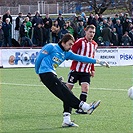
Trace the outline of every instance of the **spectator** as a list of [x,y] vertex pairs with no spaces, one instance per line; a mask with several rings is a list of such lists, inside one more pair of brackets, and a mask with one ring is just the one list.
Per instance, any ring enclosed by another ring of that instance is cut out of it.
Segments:
[[97,13],[93,19],[91,24],[93,24],[96,28],[99,24],[99,19],[98,21],[99,17]]
[[129,18],[129,14],[128,13],[124,13],[124,17],[123,15],[124,19],[124,20],[128,18]]
[[32,21],[32,17],[30,11],[27,15],[28,18],[29,16],[29,21],[33,22]]
[[[29,36],[31,40],[32,38],[33,27],[32,29],[33,25],[32,24],[32,28],[31,26],[29,30]],[[27,14],[27,18],[28,17],[30,22],[32,23],[32,17],[30,12]]]
[[59,21],[55,20],[53,25],[51,29],[52,33],[52,42],[54,43],[58,43],[59,39],[58,34],[60,30],[60,28],[58,24],[58,22]]
[[[97,43],[101,40],[101,38],[100,39],[99,41],[99,37],[102,37],[101,36],[101,33],[103,29],[103,22],[100,22],[96,28],[96,32],[94,38],[94,39]],[[102,39],[102,40],[103,40],[104,39]]]
[[108,23],[107,19],[104,18],[103,21],[103,28],[106,27],[107,23]]
[[113,45],[114,46],[118,46],[119,42],[118,39],[118,35],[116,31],[116,28],[113,28],[112,33],[112,41],[111,41]]
[[122,40],[121,41],[123,46],[130,46],[131,44],[131,38],[129,36],[127,30],[123,36],[122,35]]
[[60,28],[64,28],[63,27],[65,23],[64,18],[63,19],[61,12],[58,16],[57,20]]
[[45,43],[49,43],[50,41],[50,33],[52,25],[52,20],[49,15],[48,12],[43,20],[44,26],[46,30],[46,34],[47,36],[45,41],[47,42]]
[[43,36],[43,46],[46,45],[46,37],[47,39],[46,31],[46,27],[45,29],[44,24],[42,24]]
[[127,30],[128,32],[132,29],[133,25],[131,20],[129,18],[129,22]]
[[0,24],[0,46],[1,48],[4,44],[4,33],[2,29],[2,24]]
[[[107,17],[107,22],[108,22],[112,21],[112,18],[111,17]],[[112,22],[112,23],[113,23],[114,22]]]
[[118,45],[122,44],[121,43],[121,39],[123,34],[123,28],[121,24],[119,18],[116,22],[116,25],[115,23],[114,28],[116,28],[116,31],[118,35]]
[[70,34],[73,35],[74,35],[74,30],[71,25],[71,22],[69,21],[66,22],[66,27]]
[[131,46],[133,46],[133,25],[131,29],[129,32],[129,36],[131,39]]
[[12,17],[10,13],[10,10],[6,10],[8,11],[3,15],[3,22],[6,22],[6,18],[10,18],[10,23],[12,23]]
[[43,24],[43,20],[42,17],[41,17],[39,12],[37,10],[35,13],[35,17],[34,15],[32,21],[32,26],[35,27],[38,23]]
[[102,14],[100,14],[98,19],[100,24],[101,21],[102,23],[104,19]]
[[44,34],[42,26],[42,24],[37,24],[37,25],[34,29],[34,33],[33,33],[35,38],[37,42],[38,43],[35,45],[40,46],[42,47],[44,42],[44,35],[42,34]]
[[108,21],[107,19],[107,22],[109,26],[109,27],[112,31],[114,27],[112,20],[113,19],[109,19]]
[[123,13],[120,13],[119,15],[119,19],[120,19],[122,26],[124,21],[124,17]]
[[74,33],[73,35],[75,39],[76,41],[78,37],[78,30],[77,32],[78,26],[78,20],[76,16],[75,16],[73,20],[71,22],[71,26],[74,30]]
[[100,35],[97,40],[98,47],[99,46],[104,46],[104,44],[103,39]]
[[115,14],[115,16],[112,20],[113,24],[115,25],[117,20],[119,19],[119,15],[117,14]]
[[[32,24],[32,32],[34,32],[34,27],[39,23],[43,24],[43,20],[42,17],[41,17],[39,12],[37,11],[36,11],[34,16],[33,17],[32,22],[31,20]],[[37,42],[35,39],[34,35],[33,33],[32,40],[33,44],[36,44]]]
[[58,36],[59,34],[59,40],[61,40],[64,35],[70,32],[67,30],[67,27],[65,23],[63,27],[61,30],[60,29]]
[[83,21],[81,21],[80,23],[79,21],[78,30],[78,38],[81,38],[85,36],[84,25]]
[[91,25],[94,17],[92,13],[90,13],[90,14],[87,21],[87,25]]
[[23,18],[22,17],[23,13],[21,11],[18,15],[18,16],[15,21],[16,23],[15,29],[16,37],[15,36],[16,41],[19,41],[20,36],[19,33],[20,27],[23,22]]
[[31,42],[30,38],[27,37],[27,31],[28,33],[26,26],[26,21],[23,21],[23,23],[20,28],[20,34],[21,40],[20,44],[22,47],[26,46],[30,46],[31,47],[32,46],[32,42]]
[[31,40],[32,30],[32,23],[30,22],[29,17],[26,17],[24,21],[26,21],[27,34],[27,38],[28,36]]
[[83,11],[81,14],[81,18],[83,22],[83,23],[84,28],[87,24],[87,20],[86,15]]
[[12,26],[10,22],[10,18],[6,18],[6,22],[4,22],[2,27],[4,34],[4,47],[8,47],[7,46],[11,47],[12,46],[11,39],[12,35],[11,34],[12,29],[11,31]]
[[129,23],[129,18],[126,18],[124,21],[122,27],[123,25],[123,33],[124,33],[129,30],[129,25],[130,21]]
[[105,46],[110,46],[111,44],[112,36],[111,29],[110,29],[108,24],[106,24],[102,31],[101,35],[103,39],[104,45]]

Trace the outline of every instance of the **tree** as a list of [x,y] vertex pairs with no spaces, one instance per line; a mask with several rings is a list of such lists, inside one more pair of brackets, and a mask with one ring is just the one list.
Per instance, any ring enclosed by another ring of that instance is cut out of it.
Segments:
[[131,0],[126,0],[125,3],[125,7],[130,16],[132,16],[133,14],[133,1]]
[[91,0],[93,1],[88,0],[84,0],[84,3],[91,6],[94,10],[95,14],[103,14],[104,11],[110,6],[111,2],[111,0],[107,1],[109,0],[104,0],[101,2],[102,1],[98,2],[97,0]]

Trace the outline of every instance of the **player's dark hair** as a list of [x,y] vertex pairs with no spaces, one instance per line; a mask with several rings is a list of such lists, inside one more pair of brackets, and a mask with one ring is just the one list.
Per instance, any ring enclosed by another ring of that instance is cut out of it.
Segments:
[[86,32],[88,29],[96,29],[96,28],[92,23],[91,25],[87,25],[85,29]]
[[65,42],[63,43],[65,43],[70,40],[72,40],[74,43],[75,40],[73,36],[69,33],[68,33],[64,35],[59,43]]

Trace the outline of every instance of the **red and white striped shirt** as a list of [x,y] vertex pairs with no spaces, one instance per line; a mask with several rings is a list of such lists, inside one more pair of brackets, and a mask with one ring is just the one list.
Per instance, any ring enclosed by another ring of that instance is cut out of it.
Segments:
[[[81,38],[77,40],[74,44],[72,48],[72,51],[77,54],[89,57],[94,58],[96,49],[97,49],[98,45],[93,39],[90,43],[85,37],[83,38]],[[72,62],[70,69],[78,72],[83,72],[90,73],[91,71],[95,71],[94,66],[94,64],[82,63],[83,62],[73,61]]]

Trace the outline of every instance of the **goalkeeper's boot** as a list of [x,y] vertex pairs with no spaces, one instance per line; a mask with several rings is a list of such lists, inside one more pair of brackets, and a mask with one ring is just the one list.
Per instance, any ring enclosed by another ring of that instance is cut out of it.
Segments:
[[96,102],[91,103],[90,108],[87,112],[88,114],[92,114],[94,110],[98,107],[101,101],[102,100],[99,100]]
[[63,129],[65,127],[80,127],[78,125],[73,122],[65,123],[63,121],[62,125]]
[[86,112],[82,109],[80,109],[82,108],[78,109],[74,112],[77,114],[88,114],[88,112]]

